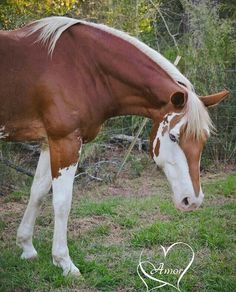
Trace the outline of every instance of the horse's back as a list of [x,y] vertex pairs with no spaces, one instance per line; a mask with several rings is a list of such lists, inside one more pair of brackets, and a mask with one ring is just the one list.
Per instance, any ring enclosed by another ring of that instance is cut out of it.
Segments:
[[[0,111],[0,126],[7,128],[9,140],[33,140],[44,139],[47,135],[46,131],[61,131],[63,136],[66,131],[70,132],[78,120],[74,117],[78,112],[74,108],[74,113],[70,115],[73,105],[72,87],[69,83],[69,75],[72,68],[69,54],[62,49],[55,53],[53,58],[48,54],[47,47],[39,43],[35,43],[35,36],[28,36],[26,28],[22,28],[14,31],[0,33],[0,56],[1,60],[0,75],[0,100],[1,104]],[[73,124],[71,126],[70,118]]]

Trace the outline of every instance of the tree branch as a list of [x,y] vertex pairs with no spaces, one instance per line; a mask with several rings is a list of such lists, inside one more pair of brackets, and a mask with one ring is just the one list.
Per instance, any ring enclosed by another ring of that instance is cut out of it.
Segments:
[[0,156],[0,161],[7,166],[17,171],[18,172],[22,173],[31,177],[34,177],[34,174],[32,172],[25,169],[23,167],[17,166],[11,161],[3,158],[1,157]]
[[159,14],[165,26],[168,33],[172,39],[174,43],[178,53],[179,53],[179,48],[176,40],[174,35],[172,34],[166,21],[160,9],[154,4],[152,0],[150,0],[148,1],[152,4]]

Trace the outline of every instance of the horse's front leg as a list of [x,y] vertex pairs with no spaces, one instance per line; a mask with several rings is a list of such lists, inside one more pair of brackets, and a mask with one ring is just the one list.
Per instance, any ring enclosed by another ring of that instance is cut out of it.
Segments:
[[33,233],[35,222],[37,216],[43,199],[48,193],[50,189],[52,181],[50,164],[50,160],[49,149],[44,147],[42,148],[35,175],[31,189],[30,199],[25,212],[22,220],[17,232],[17,243],[23,250],[21,257],[23,259],[28,259],[36,257],[37,253],[33,245],[32,240]]
[[72,274],[79,275],[80,273],[78,268],[73,263],[70,257],[67,242],[67,228],[68,218],[70,211],[72,198],[73,184],[75,174],[81,146],[81,139],[72,134],[62,139],[49,139],[51,159],[52,179],[54,217],[55,215],[53,243],[52,249],[53,263],[63,269],[63,275]]

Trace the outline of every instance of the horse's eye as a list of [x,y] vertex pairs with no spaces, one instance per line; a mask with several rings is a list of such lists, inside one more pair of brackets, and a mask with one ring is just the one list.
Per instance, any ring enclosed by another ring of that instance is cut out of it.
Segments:
[[177,138],[172,134],[170,132],[169,136],[170,140],[174,142],[177,142]]

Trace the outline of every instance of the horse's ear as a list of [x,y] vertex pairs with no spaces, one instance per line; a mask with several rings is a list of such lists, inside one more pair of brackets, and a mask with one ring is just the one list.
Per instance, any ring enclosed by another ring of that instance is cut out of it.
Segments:
[[183,108],[186,103],[187,99],[186,94],[183,92],[174,92],[176,93],[172,94],[171,99],[171,103],[177,108]]
[[225,90],[222,91],[218,93],[207,96],[203,96],[199,97],[206,107],[209,107],[214,106],[221,102],[229,93],[229,91]]

